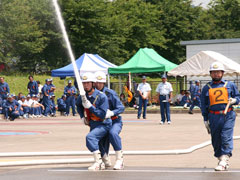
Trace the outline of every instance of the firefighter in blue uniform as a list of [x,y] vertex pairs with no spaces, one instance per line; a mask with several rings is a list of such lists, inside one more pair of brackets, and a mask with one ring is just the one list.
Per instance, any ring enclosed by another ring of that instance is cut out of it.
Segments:
[[55,95],[54,94],[50,96],[50,113],[52,117],[56,117],[56,110],[55,99]]
[[51,97],[50,91],[51,87],[50,86],[51,81],[50,79],[46,79],[46,82],[42,89],[43,99],[43,104],[45,109],[44,114],[44,116],[49,116],[47,115],[51,112],[50,107],[51,102],[50,95]]
[[113,168],[115,170],[120,170],[124,168],[123,158],[122,147],[121,139],[119,135],[122,129],[122,118],[120,115],[124,110],[125,109],[118,96],[115,91],[112,90],[105,87],[106,80],[106,76],[104,72],[99,71],[95,73],[96,82],[95,84],[97,89],[105,93],[108,98],[109,106],[109,110],[107,111],[106,118],[111,118],[112,120],[112,126],[108,134],[104,139],[100,141],[100,147],[102,155],[103,161],[104,162],[106,167],[110,167],[111,163],[108,155],[109,153],[109,143],[111,143],[115,151],[116,157],[116,162]]
[[49,86],[50,91],[49,89],[49,94],[51,97],[54,93],[54,92],[56,89],[55,85],[53,83],[53,79],[51,78],[49,78],[50,83]]
[[[211,135],[212,144],[214,151],[214,156],[218,158],[219,161],[215,171],[226,171],[229,167],[229,159],[232,155],[233,145],[233,132],[236,116],[236,114],[232,106],[238,104],[240,99],[240,95],[238,90],[236,86],[233,82],[223,80],[222,78],[224,73],[224,65],[218,62],[213,62],[210,67],[210,74],[212,81],[206,84],[203,88],[201,96],[201,107],[202,113],[204,120],[205,125],[208,131]],[[230,104],[229,109],[226,108],[227,104]]]
[[192,100],[193,98],[193,97],[195,86],[191,80],[189,82],[190,86],[189,90],[191,98]]
[[66,115],[69,115],[70,111],[70,107],[72,107],[72,112],[74,117],[76,115],[75,104],[75,98],[76,90],[75,86],[72,86],[72,81],[70,80],[69,79],[68,84],[64,89],[64,93],[66,96],[67,97],[66,102]]
[[60,111],[61,115],[65,115],[66,113],[66,95],[65,94],[61,96],[63,97],[61,98],[59,98],[57,99],[58,111]]
[[[105,118],[107,111],[109,108],[107,96],[103,93],[96,89],[94,87],[95,78],[93,73],[88,72],[83,74],[82,79],[84,89],[86,93],[87,94],[83,96],[79,96],[76,103],[78,112],[79,113],[82,120],[85,124],[90,126],[90,131],[86,137],[86,142],[87,148],[93,153],[94,159],[94,163],[87,169],[92,171],[105,169],[105,164],[103,163],[99,149],[99,142],[109,131],[112,125],[112,120],[109,118]],[[85,119],[84,111],[87,117]]]
[[2,99],[2,100],[6,100],[9,93],[10,93],[10,89],[8,83],[5,82],[4,77],[0,77],[0,95]]
[[29,78],[29,82],[27,86],[28,91],[32,98],[33,95],[38,95],[38,86],[37,82],[32,78],[34,77],[30,75]]
[[13,121],[20,116],[20,109],[21,105],[13,98],[13,95],[9,94],[7,98],[7,100],[4,104],[3,109],[4,107],[4,115],[6,119],[11,119],[9,120]]
[[192,98],[192,103],[191,105],[188,113],[190,114],[194,114],[193,113],[192,111],[195,106],[198,106],[200,109],[201,104],[200,99],[201,92],[200,85],[200,81],[198,80],[195,81],[195,86],[193,91],[191,92],[194,94],[191,94]]

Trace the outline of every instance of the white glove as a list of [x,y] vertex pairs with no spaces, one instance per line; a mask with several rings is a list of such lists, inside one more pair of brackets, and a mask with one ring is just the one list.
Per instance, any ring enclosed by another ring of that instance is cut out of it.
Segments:
[[86,102],[82,102],[82,105],[85,107],[83,108],[89,109],[92,105],[89,100],[84,101]]
[[212,133],[211,132],[209,124],[209,121],[204,121],[205,126],[207,130],[208,134]]
[[86,96],[87,95],[81,95],[82,102],[86,102],[88,100]]
[[114,116],[114,112],[108,109],[106,114],[105,118],[112,118],[110,117]]
[[227,100],[231,103],[229,104],[232,105],[236,103],[237,101],[237,99],[235,98],[230,98]]
[[81,119],[84,124],[89,126],[89,121],[84,117],[82,118]]

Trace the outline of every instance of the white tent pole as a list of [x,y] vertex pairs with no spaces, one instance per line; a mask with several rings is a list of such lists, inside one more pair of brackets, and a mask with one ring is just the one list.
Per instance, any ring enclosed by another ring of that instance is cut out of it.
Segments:
[[107,74],[108,82],[108,87],[110,90],[110,74]]
[[132,88],[131,83],[131,72],[129,72],[129,90],[131,91]]

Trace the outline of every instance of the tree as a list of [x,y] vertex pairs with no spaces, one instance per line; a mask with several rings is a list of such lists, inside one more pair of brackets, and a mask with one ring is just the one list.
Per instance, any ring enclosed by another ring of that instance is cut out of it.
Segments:
[[190,0],[173,0],[169,1],[161,0],[149,0],[147,1],[157,6],[159,10],[163,12],[158,18],[162,23],[165,30],[166,28],[166,32],[164,36],[167,42],[165,45],[168,48],[162,48],[158,46],[154,46],[154,49],[159,52],[162,56],[171,61],[178,64],[182,62],[185,58],[185,47],[180,45],[180,41],[192,40],[200,38],[205,35],[206,29],[204,30],[205,24],[202,20],[204,13],[201,7],[193,7]]
[[210,33],[211,31],[210,36],[212,39],[216,39],[216,38],[220,39],[229,38],[239,38],[240,36],[240,15],[239,17],[240,11],[240,4],[239,0],[216,0],[211,3],[211,7],[208,12],[208,15],[209,19],[212,19]]
[[126,1],[128,0],[117,0],[112,2],[103,0],[91,0],[93,1],[84,0],[80,1],[68,0],[66,1],[62,1],[62,7],[67,26],[70,33],[70,38],[74,48],[75,54],[79,55],[85,52],[92,53],[97,53],[112,62],[119,65],[125,62],[141,47],[150,47],[157,46],[164,47],[165,40],[163,36],[165,30],[157,28],[161,25],[157,18],[160,12],[156,9],[154,5],[142,1],[136,0]]
[[[1,10],[0,19],[0,61],[6,63],[11,63],[13,67],[15,67],[20,70],[34,72],[38,69],[41,70],[44,64],[46,68],[60,64],[55,60],[59,59],[63,62],[62,57],[66,57],[64,53],[61,43],[61,37],[60,33],[56,30],[56,21],[54,18],[54,9],[51,9],[51,1],[49,0],[40,2],[36,0],[5,0],[0,3],[0,12]],[[61,55],[60,57],[57,53]],[[56,55],[54,58],[53,55]]]

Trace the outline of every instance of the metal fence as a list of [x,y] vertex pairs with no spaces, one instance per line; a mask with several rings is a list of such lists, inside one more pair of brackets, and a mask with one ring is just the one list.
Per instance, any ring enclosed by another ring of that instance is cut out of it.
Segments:
[[[167,82],[170,82],[172,84],[173,90],[173,96],[175,96],[180,93],[180,90],[189,90],[189,86],[190,87],[189,81],[185,81],[185,83],[183,79],[181,80],[171,80]],[[119,96],[122,93],[124,93],[127,98],[127,94],[124,90],[124,86],[126,86],[126,82],[111,82],[110,84],[110,88],[116,91]],[[150,85],[152,90],[151,93],[151,97],[149,98],[150,102],[148,103],[156,103],[157,97],[156,89],[160,81],[148,81],[148,82]],[[139,83],[133,83],[132,86],[132,90],[131,90],[134,94],[135,97],[138,97],[137,87]],[[209,81],[210,80],[200,80],[200,88],[202,89]],[[230,80],[233,81],[237,86],[239,90],[240,83],[240,80]],[[195,84],[194,81],[193,83]]]

